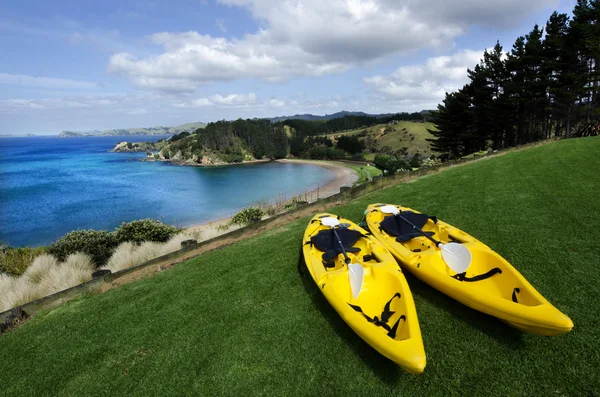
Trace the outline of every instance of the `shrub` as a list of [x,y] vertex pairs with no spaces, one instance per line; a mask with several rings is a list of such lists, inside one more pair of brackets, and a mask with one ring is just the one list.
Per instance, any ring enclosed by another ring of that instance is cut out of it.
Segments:
[[374,159],[374,165],[383,171],[387,171],[389,174],[393,174],[398,171],[402,171],[406,169],[409,169],[409,165],[405,162],[401,160],[394,156],[382,154],[377,154]]
[[345,151],[351,154],[356,154],[362,152],[365,148],[364,144],[358,137],[354,136],[342,136],[338,139],[336,147],[340,149]]
[[340,159],[344,159],[346,157],[346,153],[344,150],[335,148],[337,149],[328,149],[327,154],[327,158],[334,160]]
[[422,168],[433,167],[441,164],[441,161],[437,159],[433,158],[428,158],[430,159],[425,159],[421,161],[420,166]]
[[171,142],[175,142],[180,140],[186,137],[191,135],[189,132],[185,131],[181,132],[181,133],[173,135],[170,140]]
[[29,247],[17,248],[11,248],[4,245],[0,250],[0,271],[15,275],[19,275],[23,274],[36,258],[46,252],[46,248],[44,247],[33,248]]
[[410,162],[410,166],[413,168],[417,168],[420,166],[421,162],[421,157],[417,154],[414,155]]
[[231,154],[226,154],[222,155],[222,159],[224,162],[231,163],[239,163],[243,162],[244,158],[244,156],[240,153],[233,153]]
[[112,252],[118,243],[115,235],[106,231],[86,230],[78,230],[67,234],[59,239],[48,247],[48,253],[55,256],[60,261],[65,261],[69,255],[81,252],[90,256],[94,264],[98,267],[103,266],[111,256]]
[[167,224],[160,221],[151,219],[144,219],[121,223],[123,224],[115,230],[115,235],[117,243],[129,242],[136,243],[141,243],[145,241],[160,242],[166,242],[173,236],[182,230]]
[[241,225],[248,225],[252,223],[260,221],[264,215],[264,211],[257,207],[248,207],[239,212],[232,218],[231,223]]

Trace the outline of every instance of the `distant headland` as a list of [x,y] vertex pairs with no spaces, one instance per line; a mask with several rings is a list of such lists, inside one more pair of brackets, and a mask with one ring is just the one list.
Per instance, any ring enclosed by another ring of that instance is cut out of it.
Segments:
[[62,131],[58,136],[62,138],[87,137],[96,136],[141,136],[164,135],[172,135],[180,133],[184,131],[193,131],[199,128],[203,128],[207,125],[201,122],[197,122],[193,123],[188,123],[173,127],[167,127],[161,126],[145,128],[112,129],[106,130],[97,130],[84,132],[78,131]]

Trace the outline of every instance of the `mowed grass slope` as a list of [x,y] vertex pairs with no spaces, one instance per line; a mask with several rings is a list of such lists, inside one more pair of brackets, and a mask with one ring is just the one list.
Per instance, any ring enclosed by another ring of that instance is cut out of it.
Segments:
[[460,305],[412,277],[407,276],[416,304],[428,360],[425,372],[419,376],[408,375],[373,350],[350,330],[327,303],[308,275],[301,277],[296,271],[298,250],[307,218],[234,245],[201,256],[148,279],[142,280],[99,295],[79,300],[34,318],[22,327],[0,337],[0,394],[13,396],[154,395],[486,395],[594,395],[600,390],[600,319],[598,315],[600,231],[600,205],[598,201],[600,162],[600,138],[584,138],[558,142],[473,163],[369,195],[331,211],[359,221],[368,202],[400,203],[437,216],[477,236],[508,259],[549,300],[573,319],[576,327],[570,334],[553,338],[522,334],[501,322]]

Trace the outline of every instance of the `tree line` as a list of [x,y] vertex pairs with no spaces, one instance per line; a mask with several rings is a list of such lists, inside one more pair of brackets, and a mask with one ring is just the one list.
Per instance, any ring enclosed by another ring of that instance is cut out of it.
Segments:
[[389,116],[379,117],[364,115],[350,115],[325,121],[313,120],[291,119],[279,122],[277,124],[290,126],[296,132],[304,137],[329,134],[349,130],[372,126],[378,124],[386,124],[392,121],[421,121],[426,117],[420,113],[398,113]]
[[243,154],[245,150],[249,150],[253,157],[259,159],[265,157],[275,159],[283,158],[287,156],[289,145],[283,126],[273,124],[267,119],[239,119],[234,121],[218,121],[207,124],[205,128],[197,129],[194,134],[174,142],[174,150],[180,147],[191,154],[201,155],[202,151],[207,150],[221,153],[224,160],[228,162],[239,162],[244,159]]
[[596,131],[600,113],[600,0],[578,0],[572,16],[555,12],[551,15],[544,28],[536,25],[527,35],[517,38],[510,51],[505,53],[499,41],[493,49],[485,52],[479,64],[468,70],[470,82],[457,92],[447,93],[443,102],[430,116],[437,129],[429,131],[438,139],[431,140],[433,150],[453,158],[488,149],[499,149],[555,137],[570,137],[587,123],[594,123]]

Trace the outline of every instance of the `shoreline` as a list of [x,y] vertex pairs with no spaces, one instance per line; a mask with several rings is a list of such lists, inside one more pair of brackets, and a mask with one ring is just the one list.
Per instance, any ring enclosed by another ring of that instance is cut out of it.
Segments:
[[153,163],[151,162],[169,163],[176,166],[204,167],[219,167],[239,165],[255,164],[260,163],[265,163],[278,160],[263,159],[255,160],[245,160],[241,162],[233,163],[219,163],[209,164],[197,163],[190,161],[181,160],[161,159],[156,159],[149,157],[144,157],[137,160],[137,161],[146,162]]
[[[303,201],[313,202],[333,195],[339,193],[341,187],[346,186],[351,187],[359,178],[355,171],[345,166],[324,161],[314,160],[292,159],[280,159],[275,162],[287,163],[308,164],[325,168],[335,173],[334,179],[329,182],[310,191],[300,192],[289,197],[284,198],[284,200],[289,200],[295,197],[303,198]],[[237,225],[232,225],[226,230],[219,229],[229,223],[233,215],[230,217],[212,220],[199,223],[184,227],[188,233],[200,233],[199,241],[204,241],[237,229],[242,227]],[[279,198],[275,197],[271,200],[278,200]]]

